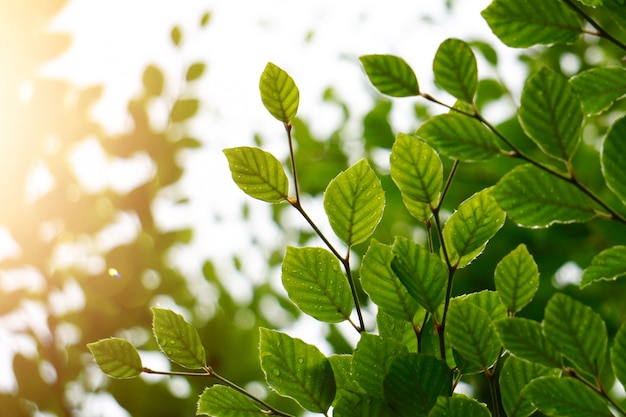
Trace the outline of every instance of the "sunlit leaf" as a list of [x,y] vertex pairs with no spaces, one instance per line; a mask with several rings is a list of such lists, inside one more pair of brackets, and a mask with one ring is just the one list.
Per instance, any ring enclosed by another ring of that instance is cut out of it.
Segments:
[[151,308],[153,316],[153,331],[160,348],[170,360],[184,367],[194,369],[199,369],[206,366],[206,354],[197,330],[180,315],[170,310],[158,308]]
[[153,65],[148,65],[145,69],[143,74],[142,81],[147,94],[150,96],[159,96],[162,94],[164,83],[164,78],[163,74],[159,68]]
[[282,282],[291,300],[304,312],[319,320],[327,322],[340,322],[349,318],[353,305],[353,301],[347,280],[336,257],[326,250],[321,248],[302,248],[288,247],[282,267]]
[[621,383],[622,385],[626,386],[626,323],[621,325],[615,336],[610,352],[612,368],[616,377]]
[[475,292],[457,297],[455,297],[455,300],[472,303],[486,312],[491,320],[494,321],[507,317],[507,309],[496,291],[488,290],[483,290],[481,291]]
[[506,218],[505,214],[491,196],[491,189],[485,189],[475,194],[462,203],[447,221],[443,229],[443,236],[450,263],[460,268],[464,267],[477,257],[484,249],[488,242],[502,226]]
[[262,101],[265,107],[276,119],[285,123],[291,122],[296,115],[299,103],[299,91],[293,79],[284,70],[272,63],[268,63],[265,68],[261,76],[259,85]]
[[476,59],[471,49],[467,43],[461,40],[452,38],[444,41],[439,47],[435,56],[433,64],[433,70],[436,84],[440,87],[455,97],[468,103],[472,103],[476,92],[478,79]]
[[197,415],[205,415],[215,417],[236,417],[257,416],[259,417],[267,415],[267,411],[261,409],[253,402],[243,394],[230,387],[219,385],[214,385],[205,389],[200,396],[197,407]]
[[345,171],[336,176],[329,184],[324,195],[324,207],[331,226],[337,236],[345,243],[350,246],[363,242],[370,237],[376,228],[382,217],[385,204],[385,195],[380,181],[366,160],[362,159]]
[[332,367],[337,391],[342,390],[348,390],[356,392],[361,390],[361,389],[352,378],[352,368],[353,354],[335,354],[328,357],[327,358]]
[[497,292],[506,305],[508,310],[514,313],[519,311],[527,305],[533,298],[539,286],[539,274],[537,265],[524,244],[520,244],[519,246],[504,257],[496,266],[494,279]]
[[381,93],[395,97],[402,97],[415,96],[420,93],[418,82],[416,77],[410,66],[401,58],[391,55],[364,55],[359,58],[370,81]]
[[547,227],[555,223],[585,222],[591,219],[596,215],[591,203],[586,195],[573,185],[531,165],[527,164],[515,168],[503,176],[494,189],[492,193],[502,209],[506,211],[509,218],[521,226],[534,228]]
[[178,99],[174,104],[171,111],[170,116],[171,121],[175,123],[184,121],[192,117],[197,113],[199,106],[199,101],[196,99]]
[[602,318],[589,307],[561,293],[555,293],[546,305],[544,320],[544,332],[547,339],[565,356],[577,365],[578,369],[594,376],[599,376],[604,362],[608,339],[606,326]]
[[330,406],[334,398],[336,389],[332,368],[327,358],[321,353],[317,347],[308,344],[299,339],[293,338],[286,334],[277,331],[260,328],[260,358],[262,367],[269,385],[281,395],[291,397],[307,410],[314,412],[325,413]]
[[553,157],[565,161],[570,160],[575,151],[580,140],[580,133],[583,117],[580,102],[567,81],[564,77],[551,71],[544,67],[528,79],[524,87],[522,94],[519,113],[519,119],[522,127],[527,134],[544,152]]
[[201,19],[200,24],[201,27],[205,27],[209,22],[212,16],[210,12],[206,12],[202,15]]
[[174,26],[171,31],[170,36],[170,38],[174,46],[180,46],[180,45],[182,38],[182,32],[179,26]]
[[271,154],[260,149],[251,147],[236,147],[222,150],[227,158],[231,173],[233,179],[240,189],[250,196],[257,199],[268,202],[275,203],[283,201],[288,198],[288,180],[283,167],[277,159]]
[[141,359],[135,347],[129,341],[118,338],[110,338],[87,344],[87,345],[100,369],[109,376],[115,378],[132,378],[141,374],[143,368]]
[[562,2],[558,1],[532,0],[494,0],[481,14],[497,37],[508,46],[518,48],[524,48],[538,44],[548,44],[564,42],[572,42],[576,40],[583,30],[577,15]]
[[436,403],[428,415],[428,417],[490,417],[491,415],[486,405],[474,399],[461,394],[453,394],[451,397],[439,396]]
[[602,143],[601,156],[601,162],[602,172],[608,187],[624,202],[626,202],[626,183],[623,179],[626,178],[626,163],[624,163],[624,155],[626,155],[626,142],[624,138],[626,134],[626,117],[621,117],[610,127]]
[[201,78],[204,73],[205,69],[205,64],[202,62],[196,62],[191,65],[187,70],[186,75],[186,81],[193,81],[198,79]]
[[514,355],[531,362],[535,362],[549,367],[558,368],[562,367],[562,361],[561,356],[554,346],[545,337],[540,323],[532,320],[523,318],[512,317],[494,322],[494,325],[497,330],[499,337],[505,348]]
[[352,370],[352,375],[354,379],[365,391],[369,395],[380,398],[384,398],[383,385],[383,381],[389,367],[393,360],[401,354],[407,353],[407,348],[396,341],[369,334],[362,334],[353,355]]
[[620,67],[612,67],[608,68],[593,68],[582,72],[573,77],[569,81],[575,92],[581,100],[584,112],[588,114],[595,114],[600,113],[606,110],[617,100],[626,95],[626,70]]
[[611,281],[626,275],[626,246],[615,246],[598,253],[592,260],[590,266],[586,268],[582,276],[580,287],[582,288],[595,282],[600,280]]

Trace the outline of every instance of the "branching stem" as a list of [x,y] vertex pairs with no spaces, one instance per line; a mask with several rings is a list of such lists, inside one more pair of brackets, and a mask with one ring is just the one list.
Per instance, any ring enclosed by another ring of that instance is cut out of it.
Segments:
[[606,39],[623,50],[626,50],[626,44],[616,38],[609,33],[598,23],[572,0],[563,0],[567,5],[569,7],[582,17],[586,21],[595,29],[597,30],[597,33],[593,33],[588,31],[584,31],[585,33],[605,38]]

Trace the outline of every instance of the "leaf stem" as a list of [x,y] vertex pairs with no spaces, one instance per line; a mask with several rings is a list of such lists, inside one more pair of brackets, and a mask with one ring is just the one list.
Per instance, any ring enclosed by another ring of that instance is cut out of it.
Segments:
[[294,148],[293,144],[292,131],[293,125],[289,122],[285,122],[284,125],[287,134],[289,146],[290,158],[291,168],[294,181],[294,186],[296,199],[299,203],[300,201],[299,185],[298,183],[295,156]]
[[584,32],[586,33],[602,37],[606,39],[615,45],[624,50],[626,50],[626,44],[625,44],[613,36],[609,33],[598,23],[589,15],[581,8],[577,5],[571,0],[563,0],[567,5],[568,7],[572,9],[598,31],[597,34],[586,31]]

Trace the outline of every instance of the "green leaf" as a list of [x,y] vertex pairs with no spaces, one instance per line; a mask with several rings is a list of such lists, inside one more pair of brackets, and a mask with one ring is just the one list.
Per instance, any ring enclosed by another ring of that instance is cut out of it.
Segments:
[[624,387],[626,384],[626,323],[620,327],[615,336],[610,353],[612,368],[616,377]]
[[525,164],[516,167],[502,177],[493,190],[492,194],[502,209],[506,211],[509,218],[521,226],[535,228],[547,227],[555,223],[585,222],[595,217],[595,211],[587,196],[573,185],[531,165]]
[[516,356],[531,362],[535,362],[553,368],[562,368],[562,363],[561,356],[554,346],[547,340],[543,333],[541,324],[535,321],[523,318],[512,317],[493,322],[501,341],[507,350]]
[[439,396],[436,403],[428,415],[428,417],[490,417],[491,414],[485,404],[481,403],[474,399],[461,394],[455,394],[451,397]]
[[522,391],[522,396],[529,399],[541,412],[549,416],[586,417],[611,417],[614,415],[610,411],[605,403],[598,394],[578,380],[571,378],[549,377],[543,377],[532,380]]
[[581,24],[576,14],[560,1],[530,0],[494,0],[481,14],[497,37],[508,46],[516,48],[524,48],[538,44],[548,44],[575,41],[583,31]]
[[339,392],[339,398],[333,408],[333,417],[395,417],[396,415],[384,399],[370,396],[366,394],[344,391]]
[[452,374],[446,363],[432,356],[421,354],[409,353],[398,356],[392,363],[384,380],[384,389],[385,397],[392,408],[396,411],[397,415],[404,417],[418,417],[427,416],[430,411],[437,401],[437,396],[451,396]]
[[199,335],[195,327],[185,321],[182,316],[170,310],[158,308],[151,308],[153,316],[153,331],[160,348],[170,360],[184,367],[194,369],[198,369],[206,367],[206,354]]
[[445,243],[450,264],[461,268],[467,265],[482,253],[489,240],[494,236],[504,223],[506,216],[491,195],[491,189],[484,189],[465,200],[450,217],[443,228],[443,238]]
[[252,197],[266,202],[277,203],[288,199],[288,180],[283,167],[279,161],[271,154],[260,149],[252,147],[238,147],[223,150],[228,161],[232,177],[234,181],[242,191]]
[[536,363],[531,362],[512,356],[507,359],[500,372],[499,383],[502,405],[506,413],[507,417],[529,417],[537,408],[529,401],[520,395],[523,388],[531,381],[536,378],[544,376],[558,376],[561,370],[545,367]]
[[197,112],[199,107],[199,103],[197,99],[178,99],[174,104],[171,110],[170,116],[170,120],[174,123],[181,122],[186,120],[194,116]]
[[402,58],[391,55],[364,55],[359,58],[366,73],[370,81],[381,93],[395,97],[400,97],[417,96],[420,92],[417,79],[412,69]]
[[352,371],[352,375],[354,379],[365,391],[368,395],[382,399],[384,398],[383,383],[384,378],[393,360],[401,354],[408,353],[407,348],[396,341],[378,336],[362,333],[361,338],[353,354]]
[[626,275],[626,246],[615,246],[598,253],[592,260],[590,266],[586,268],[582,276],[580,287],[583,288],[597,281],[604,280],[611,281]]
[[605,324],[601,317],[590,308],[564,294],[556,293],[549,301],[545,309],[544,330],[546,337],[561,353],[577,365],[580,370],[594,376],[599,376],[605,357],[608,337]]
[[343,321],[349,318],[353,305],[351,293],[347,280],[336,257],[326,250],[321,248],[300,248],[288,247],[282,266],[282,282],[289,297],[302,311],[321,321],[333,323]]
[[186,76],[186,81],[193,81],[199,79],[204,74],[205,68],[205,64],[202,62],[197,62],[193,64],[187,69]]
[[418,303],[409,294],[407,290],[396,275],[391,268],[391,263],[393,255],[391,246],[384,245],[373,239],[361,263],[360,274],[361,283],[364,290],[378,307],[378,309],[396,318],[410,322],[419,308]]
[[624,162],[624,155],[626,155],[626,141],[623,140],[626,134],[626,116],[615,121],[608,131],[602,143],[601,156],[601,164],[602,172],[608,187],[612,191],[626,204],[626,183],[623,178],[626,178],[626,165]]
[[259,409],[257,405],[244,395],[233,388],[221,385],[214,385],[205,389],[200,396],[197,408],[197,415],[205,415],[215,417],[267,416],[267,411]]
[[588,6],[594,7],[599,6],[600,6],[603,4],[603,0],[577,0],[580,2]]
[[97,364],[102,371],[113,378],[132,378],[141,374],[143,368],[141,359],[135,347],[129,341],[118,338],[109,338],[87,344],[88,349],[90,350]]
[[463,296],[455,297],[455,300],[471,303],[485,311],[488,315],[491,321],[495,321],[507,317],[507,310],[501,299],[496,291],[487,290],[483,290],[478,292],[474,292]]
[[209,22],[212,16],[210,12],[205,12],[202,16],[200,22],[200,27],[205,27]]
[[487,370],[495,361],[498,357],[500,346],[498,338],[490,317],[485,311],[471,303],[462,301],[451,303],[448,313],[446,324],[446,334],[449,339],[452,346],[466,359],[471,363],[479,365],[483,370]]
[[544,67],[528,79],[522,93],[519,114],[518,114],[521,125],[528,136],[547,154],[555,158],[565,161],[569,161],[577,148],[580,138],[580,133],[583,117],[580,102],[570,85],[564,77],[551,71]]
[[353,354],[336,354],[330,356],[327,358],[332,367],[337,391],[342,390],[347,390],[355,392],[362,392],[362,390],[352,378],[352,368]]
[[369,238],[376,228],[382,217],[385,204],[385,195],[380,181],[366,160],[362,159],[345,171],[336,176],[329,184],[324,195],[324,208],[332,228],[337,236],[350,247],[364,241]]
[[[381,310],[378,310],[376,317],[377,328],[380,336],[387,339],[392,339],[405,346],[412,352],[417,352],[417,340],[415,332],[416,326],[419,330],[427,312],[422,308],[412,321],[398,319],[385,313]],[[413,322],[420,324],[414,326]]]
[[176,26],[174,26],[171,31],[170,36],[172,42],[174,46],[180,46],[180,45],[182,38],[182,33],[180,27]]
[[276,119],[285,123],[290,123],[296,115],[299,103],[299,91],[293,79],[281,68],[270,62],[266,66],[261,76],[259,85],[262,101],[265,107]]
[[529,304],[533,298],[539,286],[539,274],[537,265],[524,244],[520,244],[519,246],[504,257],[496,266],[494,279],[497,292],[509,311],[515,313],[519,311]]
[[391,263],[391,267],[410,295],[423,307],[429,312],[434,313],[444,300],[448,274],[448,269],[438,256],[431,253],[425,248],[403,237],[396,237],[393,247],[393,259]]
[[148,65],[145,69],[143,74],[142,81],[147,94],[150,96],[160,96],[163,91],[164,82],[164,78],[163,74],[159,68],[153,65]]
[[414,137],[400,133],[396,138],[390,156],[390,174],[401,193],[403,201],[410,213],[414,215],[411,207],[416,204],[420,206],[426,205],[434,207],[438,204],[443,184],[443,167],[440,159],[436,152],[427,144]]
[[619,67],[611,67],[609,68],[594,68],[584,71],[570,79],[569,81],[575,92],[581,100],[584,112],[588,114],[597,114],[606,110],[617,100],[626,95],[626,70]]
[[469,45],[461,40],[452,38],[444,41],[439,47],[436,53],[433,64],[434,77],[437,85],[455,97],[468,103],[472,103],[476,92],[478,80],[476,59]]
[[277,331],[260,328],[260,355],[261,365],[266,377],[267,383],[280,394],[294,399],[304,408],[313,412],[326,413],[334,398],[336,389],[332,368],[329,361],[316,347]]
[[497,144],[497,136],[476,119],[457,113],[449,113],[432,117],[422,124],[416,132],[417,136],[441,153],[451,158],[466,161],[477,161],[489,159],[499,155],[501,151]]

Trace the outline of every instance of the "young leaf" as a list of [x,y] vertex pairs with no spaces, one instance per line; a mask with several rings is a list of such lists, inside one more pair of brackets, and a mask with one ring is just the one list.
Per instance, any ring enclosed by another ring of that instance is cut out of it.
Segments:
[[474,399],[461,394],[453,394],[451,397],[439,396],[436,403],[428,415],[428,417],[490,417],[491,414],[485,404],[481,403]]
[[517,248],[512,251],[501,260],[496,267],[494,279],[497,292],[509,311],[516,313],[526,306],[533,298],[539,286],[539,274],[537,265],[524,244],[520,244]]
[[366,160],[362,159],[351,167],[334,178],[329,184],[324,195],[324,207],[332,228],[337,236],[350,247],[364,241],[371,236],[382,217],[385,204],[384,192],[380,181]]
[[597,281],[602,280],[611,281],[626,275],[626,264],[624,261],[626,258],[626,246],[615,246],[599,253],[592,259],[591,264],[583,273],[580,287],[583,288]]
[[196,114],[199,107],[199,103],[197,99],[178,99],[174,104],[171,110],[170,114],[170,118],[173,123],[181,122],[186,120],[192,117]]
[[379,336],[367,334],[362,334],[353,355],[352,368],[352,374],[353,378],[366,393],[371,396],[380,398],[384,398],[383,385],[383,380],[392,361],[401,354],[408,353],[407,348],[394,340],[383,338]]
[[261,76],[259,85],[262,101],[266,109],[278,120],[284,123],[290,123],[296,115],[299,103],[299,91],[293,79],[281,68],[270,62],[266,66]]
[[153,331],[160,348],[170,360],[184,367],[194,369],[204,368],[206,365],[206,354],[199,335],[195,327],[185,321],[182,316],[170,310],[158,308],[151,308],[153,315]]
[[437,85],[455,97],[468,103],[472,103],[476,92],[478,79],[476,59],[471,49],[467,43],[461,40],[452,38],[444,41],[439,47],[436,53],[433,64],[434,77]]
[[621,328],[616,333],[610,353],[612,368],[616,377],[622,385],[626,386],[626,324],[622,324]]
[[230,387],[219,385],[214,385],[205,389],[200,396],[197,407],[197,415],[204,415],[216,417],[256,417],[267,416],[267,411],[261,409],[253,402],[241,393]]
[[523,388],[531,381],[536,378],[544,376],[558,376],[561,370],[545,367],[537,363],[530,362],[511,355],[506,361],[500,372],[499,383],[502,405],[506,413],[507,417],[529,417],[537,408],[529,401],[520,395]]
[[252,147],[236,147],[222,150],[227,158],[231,173],[233,179],[242,191],[252,197],[266,202],[275,203],[283,201],[288,198],[288,180],[283,167],[277,159],[271,154],[260,149]]
[[410,66],[401,58],[391,55],[364,55],[359,58],[370,81],[381,93],[395,97],[400,97],[417,96],[420,92],[416,76]]
[[456,159],[464,161],[477,161],[489,159],[499,155],[501,151],[498,146],[495,134],[475,119],[456,113],[448,113],[432,117],[422,124],[415,134],[441,153],[452,159]]
[[574,42],[583,31],[582,26],[576,14],[560,1],[528,0],[494,0],[481,14],[497,37],[508,46],[516,48],[524,48],[538,44],[549,44],[563,42]]
[[544,332],[548,340],[565,356],[577,365],[580,370],[594,376],[599,376],[605,357],[608,337],[605,324],[601,317],[590,308],[564,294],[556,293],[549,301],[545,309],[544,324]]
[[611,67],[609,68],[594,68],[584,71],[570,79],[569,81],[575,92],[581,100],[584,112],[588,114],[597,114],[606,110],[612,105],[614,101],[619,99],[626,95],[626,70],[619,67]]
[[187,69],[186,76],[186,81],[193,81],[199,79],[203,75],[205,68],[205,64],[202,62],[197,62],[193,64]]
[[405,238],[397,237],[393,246],[393,259],[391,263],[391,268],[412,297],[429,312],[434,313],[444,300],[448,274],[448,269],[438,256],[431,253],[425,248]]
[[555,158],[566,161],[570,160],[579,142],[583,116],[580,103],[566,79],[544,67],[528,79],[522,93],[520,108],[518,116],[522,127],[529,137],[547,154]]
[[549,377],[543,377],[532,380],[522,391],[522,396],[529,399],[541,412],[549,416],[588,417],[612,417],[613,415],[608,408],[606,404],[598,394],[578,380],[571,378]]
[[336,387],[332,369],[329,361],[316,347],[277,331],[260,328],[260,355],[261,365],[266,377],[267,383],[280,394],[294,399],[306,409],[313,412],[324,413],[328,410],[335,396]]
[[87,344],[88,349],[90,350],[97,364],[102,371],[111,377],[123,379],[136,377],[141,374],[143,368],[141,359],[135,347],[129,341],[118,338],[110,338]]
[[393,258],[392,248],[377,241],[373,238],[367,251],[362,260],[360,272],[361,283],[364,290],[378,307],[378,309],[396,318],[410,322],[419,308],[418,303],[409,294],[405,287],[398,278],[391,268],[391,262]]
[[440,159],[436,152],[427,144],[414,137],[401,133],[397,136],[391,151],[390,160],[390,173],[393,180],[400,190],[404,203],[411,202],[426,204],[433,207],[438,204],[443,184],[443,167]]
[[610,190],[614,192],[623,202],[626,202],[626,183],[623,178],[626,178],[626,165],[623,158],[626,153],[626,141],[623,140],[626,134],[626,116],[617,119],[609,129],[602,143],[601,156],[601,166],[603,175]]
[[526,164],[516,167],[502,177],[493,190],[492,194],[500,206],[514,222],[521,226],[534,228],[547,227],[555,223],[585,222],[591,219],[596,215],[591,203],[586,195],[573,185],[531,165]]
[[437,401],[437,396],[451,396],[452,374],[446,363],[432,356],[422,354],[408,353],[399,356],[392,362],[384,381],[384,389],[385,397],[392,408],[396,411],[396,415],[407,417],[420,417],[428,414]]
[[498,333],[499,337],[505,348],[517,357],[553,368],[562,368],[562,363],[561,356],[554,346],[547,340],[542,331],[541,324],[535,321],[523,318],[512,317],[493,322]]
[[321,321],[328,322],[340,322],[349,318],[353,305],[353,301],[346,277],[342,272],[338,260],[327,250],[320,248],[300,248],[288,247],[282,266],[282,282],[289,297],[302,311]]
[[491,189],[484,189],[464,201],[448,220],[443,229],[443,236],[447,251],[450,264],[461,268],[467,265],[482,252],[490,239],[494,236],[504,223],[506,216],[490,194]]

